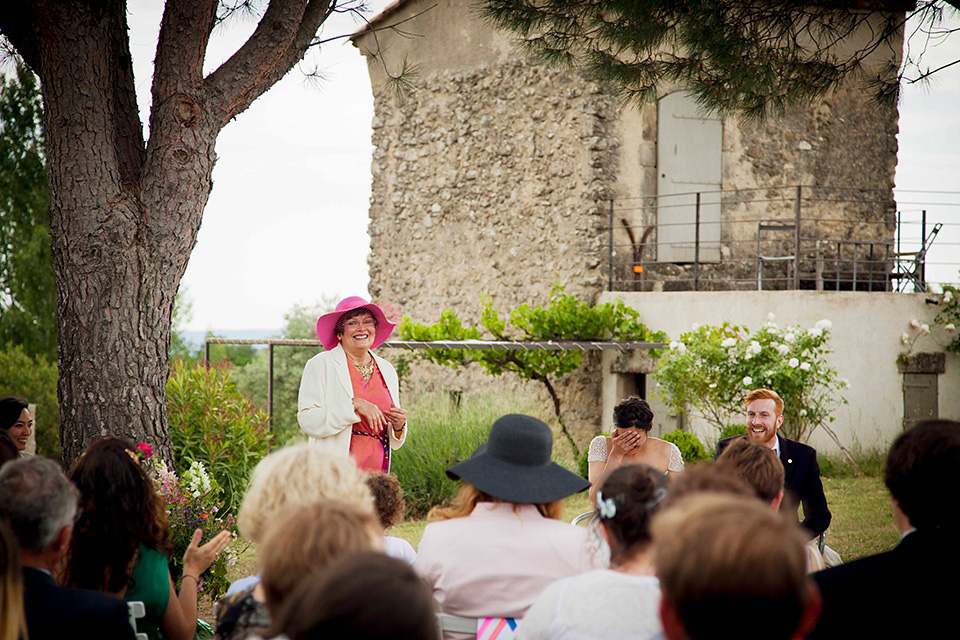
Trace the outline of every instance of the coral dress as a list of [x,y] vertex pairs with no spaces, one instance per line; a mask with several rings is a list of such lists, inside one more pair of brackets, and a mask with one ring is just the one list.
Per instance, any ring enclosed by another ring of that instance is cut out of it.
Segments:
[[[374,434],[364,421],[353,424],[349,451],[360,470],[388,472],[389,468],[390,443],[389,438],[389,425],[379,434]],[[379,368],[374,363],[374,371],[369,381],[365,381],[361,373],[352,363],[348,363],[350,378],[355,398],[360,398],[375,404],[384,414],[394,405]]]

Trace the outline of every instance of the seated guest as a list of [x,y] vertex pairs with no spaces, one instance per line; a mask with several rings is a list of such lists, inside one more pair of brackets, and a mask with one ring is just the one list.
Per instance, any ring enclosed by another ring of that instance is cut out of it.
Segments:
[[588,474],[591,485],[590,496],[592,500],[604,477],[622,464],[643,463],[665,473],[684,471],[684,464],[680,451],[675,444],[649,435],[652,428],[654,415],[647,401],[635,396],[631,396],[616,404],[613,415],[614,427],[613,436],[598,435],[591,441],[588,454]]
[[427,525],[422,537],[414,567],[430,587],[439,612],[468,617],[521,618],[546,586],[556,580],[591,568],[586,529],[561,521],[563,498],[586,489],[589,485],[584,479],[551,461],[553,437],[549,426],[533,417],[511,414],[499,418],[492,426],[487,442],[479,447],[470,458],[448,469],[447,476],[463,482],[451,508],[433,509],[429,519],[438,520]]
[[24,614],[23,589],[23,574],[20,562],[18,544],[8,524],[0,518],[0,640],[26,640],[27,636],[26,620]]
[[97,639],[134,640],[134,633],[129,621],[126,604],[120,598],[93,591],[65,588],[58,585],[52,575],[63,562],[70,543],[78,502],[78,493],[53,461],[37,456],[6,463],[0,471],[0,520],[7,521],[19,545],[24,587],[23,599],[28,635],[33,640],[72,638],[95,629]]
[[663,509],[652,524],[655,564],[663,595],[660,608],[665,637],[669,640],[693,640],[723,638],[743,640],[786,640],[804,636],[814,626],[819,610],[819,597],[805,570],[804,536],[792,521],[755,500],[741,496],[702,493],[688,496]]
[[[321,500],[297,509],[286,511],[268,528],[259,551],[259,563],[262,570],[262,580],[255,585],[223,599],[219,606],[215,637],[224,640],[239,640],[269,635],[273,611],[277,611],[300,581],[320,572],[334,559],[345,553],[376,550],[382,550],[381,535],[374,516],[368,512],[351,504],[335,500]],[[378,590],[367,594],[374,598],[389,598],[393,595],[387,590]]]
[[[268,526],[284,513],[325,498],[342,500],[371,515],[375,513],[372,496],[352,458],[332,454],[320,447],[300,444],[283,448],[267,455],[256,466],[251,477],[250,486],[245,495],[238,515],[237,524],[240,534],[252,542],[261,542]],[[225,595],[233,595],[256,584],[260,579],[259,574],[234,581]]]
[[683,474],[674,475],[670,478],[669,491],[663,502],[662,508],[667,508],[672,504],[690,495],[704,493],[730,494],[738,496],[755,496],[754,490],[742,478],[719,467],[715,462],[707,461],[702,461],[688,467]]
[[744,399],[745,411],[746,435],[722,439],[717,444],[717,456],[734,440],[744,438],[772,449],[783,464],[785,472],[784,480],[786,497],[781,503],[780,509],[797,517],[798,504],[803,506],[804,519],[801,524],[809,531],[808,538],[816,538],[828,528],[832,517],[828,507],[822,484],[816,450],[808,445],[780,436],[778,430],[783,422],[784,400],[775,392],[768,389],[756,389],[749,392]]
[[179,595],[169,572],[169,554],[172,549],[165,508],[153,482],[139,462],[131,443],[116,437],[106,437],[94,442],[72,466],[68,475],[80,492],[80,514],[77,520],[64,574],[65,584],[115,594],[130,602],[139,601],[144,603],[146,615],[137,621],[137,630],[152,639],[162,637],[171,640],[192,640],[197,624],[198,583],[200,576],[230,542],[230,534],[226,530],[200,546],[201,531],[197,528],[183,558],[183,573]]
[[[760,444],[751,442],[744,438],[731,441],[717,460],[717,467],[730,472],[743,480],[753,488],[758,498],[774,510],[778,510],[782,500],[784,491],[784,467],[771,449]],[[816,539],[805,546],[808,572],[819,571],[825,567],[823,557],[816,547]]]
[[16,397],[9,396],[0,399],[0,430],[4,431],[10,436],[18,450],[20,456],[23,456],[28,444],[30,436],[33,430],[33,420],[29,412],[27,401]]
[[[382,527],[385,531],[402,520],[406,507],[402,488],[396,475],[372,472],[367,474],[366,481],[373,495],[376,509]],[[383,540],[384,550],[387,555],[400,559],[412,564],[417,554],[409,542],[402,538],[384,535]]]
[[[960,423],[949,420],[927,420],[920,423],[898,436],[891,446],[885,465],[884,480],[890,494],[894,518],[902,534],[898,545],[889,551],[857,560],[813,574],[823,596],[823,614],[812,638],[866,637],[913,638],[947,637],[956,623],[953,614],[958,592],[951,582],[960,571],[960,552],[957,547],[960,530]],[[896,607],[885,616],[883,606]]]
[[[437,640],[437,629],[430,592],[408,564],[380,553],[368,552],[347,555],[336,561],[323,571],[304,578],[278,611],[274,628],[290,640],[325,640],[335,638],[361,638],[365,640]],[[371,594],[385,594],[381,597],[371,597]]]
[[620,466],[607,476],[602,487],[596,492],[597,513],[600,529],[611,550],[611,569],[601,569],[558,580],[546,588],[523,618],[518,637],[528,640],[542,640],[630,638],[640,639],[658,637],[662,631],[658,611],[661,596],[650,553],[649,523],[665,495],[665,476],[645,465],[636,464]]

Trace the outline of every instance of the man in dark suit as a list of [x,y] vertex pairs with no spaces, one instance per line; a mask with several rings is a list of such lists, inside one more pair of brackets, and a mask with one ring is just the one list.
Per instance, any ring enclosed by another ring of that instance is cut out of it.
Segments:
[[823,596],[823,613],[812,638],[923,638],[954,637],[958,590],[955,577],[960,573],[960,491],[960,422],[945,420],[927,420],[901,434],[894,442],[887,457],[884,478],[891,497],[893,515],[902,534],[898,545],[890,551],[867,557],[813,574]]
[[[832,517],[824,494],[815,448],[780,436],[777,431],[783,420],[783,401],[776,392],[766,389],[755,389],[745,397],[747,438],[751,441],[767,446],[774,450],[784,467],[784,480],[785,498],[781,504],[781,510],[796,513],[798,502],[803,508],[804,518],[801,523],[810,533],[812,537],[817,537],[827,529]],[[716,455],[720,455],[733,438],[728,438],[718,442]]]
[[53,461],[37,456],[6,463],[0,471],[0,518],[7,520],[19,544],[24,583],[24,606],[29,637],[34,640],[73,638],[93,638],[115,640],[134,640],[134,634],[124,601],[115,597],[92,591],[65,588],[58,585],[51,575],[68,550],[78,501],[78,492]]

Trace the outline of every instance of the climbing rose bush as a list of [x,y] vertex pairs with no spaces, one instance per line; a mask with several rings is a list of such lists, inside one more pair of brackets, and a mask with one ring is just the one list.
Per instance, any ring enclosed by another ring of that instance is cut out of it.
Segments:
[[806,440],[815,429],[824,428],[834,435],[829,427],[836,409],[846,402],[841,393],[848,385],[827,362],[832,322],[823,319],[807,329],[797,325],[779,327],[771,313],[763,326],[753,334],[744,326],[725,323],[719,326],[697,325],[674,341],[659,360],[655,375],[661,395],[673,412],[685,411],[714,425],[719,431],[730,424],[741,424],[743,420],[743,398],[751,389],[764,387],[774,390],[785,400],[784,421],[781,431],[788,438]]

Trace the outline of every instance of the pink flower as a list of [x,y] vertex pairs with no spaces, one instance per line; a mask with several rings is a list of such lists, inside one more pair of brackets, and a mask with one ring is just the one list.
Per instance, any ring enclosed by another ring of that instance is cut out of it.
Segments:
[[144,459],[148,459],[152,456],[153,452],[151,445],[145,442],[140,442],[136,445],[138,453],[140,453]]

